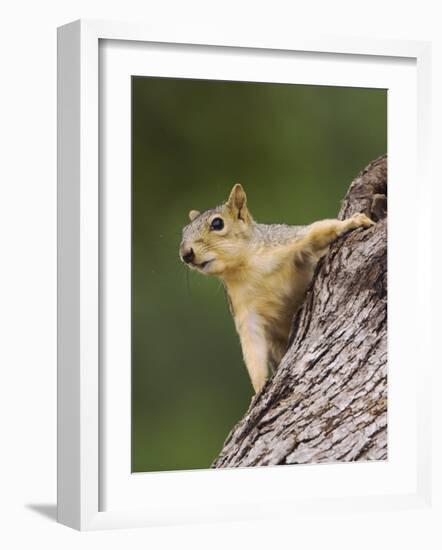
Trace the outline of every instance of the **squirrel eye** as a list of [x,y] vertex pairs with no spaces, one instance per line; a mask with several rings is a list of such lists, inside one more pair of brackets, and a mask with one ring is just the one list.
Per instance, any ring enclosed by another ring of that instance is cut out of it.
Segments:
[[224,222],[222,219],[222,218],[217,217],[213,219],[210,225],[210,229],[212,230],[219,231],[223,229],[224,227]]

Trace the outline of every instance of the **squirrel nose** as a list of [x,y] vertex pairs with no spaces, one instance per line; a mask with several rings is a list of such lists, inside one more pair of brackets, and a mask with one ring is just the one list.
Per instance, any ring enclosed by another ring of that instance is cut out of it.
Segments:
[[190,250],[182,255],[182,258],[185,263],[192,263],[195,257],[194,252],[192,248],[190,248]]

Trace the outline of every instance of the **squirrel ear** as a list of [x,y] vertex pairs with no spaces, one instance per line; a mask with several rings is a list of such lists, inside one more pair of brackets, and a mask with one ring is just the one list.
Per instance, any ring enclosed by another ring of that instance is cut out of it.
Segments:
[[247,199],[246,194],[241,184],[237,183],[232,189],[228,199],[227,204],[237,215],[238,219],[245,219],[246,215],[242,215],[247,211],[246,203]]
[[190,221],[193,221],[196,217],[200,215],[200,212],[196,210],[191,210],[189,213],[189,217]]

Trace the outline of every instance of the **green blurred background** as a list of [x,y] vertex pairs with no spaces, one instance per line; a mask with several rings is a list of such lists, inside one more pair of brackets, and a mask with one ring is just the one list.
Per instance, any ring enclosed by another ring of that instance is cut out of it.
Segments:
[[189,209],[204,210],[225,201],[234,182],[242,183],[248,195],[248,205],[256,220],[265,223],[306,224],[323,218],[336,216],[349,183],[369,161],[387,151],[387,94],[385,90],[297,85],[132,77],[133,204],[132,327],[132,465],[133,472],[207,468],[219,452],[229,431],[245,412],[252,396],[252,389],[243,363],[238,339],[219,280],[188,271],[177,257],[182,227],[187,224]]

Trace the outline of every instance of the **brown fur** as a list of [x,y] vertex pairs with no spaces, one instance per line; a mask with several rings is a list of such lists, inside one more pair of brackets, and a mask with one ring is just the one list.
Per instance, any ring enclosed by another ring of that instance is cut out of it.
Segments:
[[[203,213],[193,210],[189,214],[191,223],[183,229],[183,238],[180,248],[180,257],[192,250],[194,258],[188,265],[202,273],[218,276],[225,286],[236,328],[240,338],[244,358],[255,392],[259,391],[265,383],[270,373],[270,369],[277,366],[285,353],[293,315],[301,304],[319,258],[327,252],[329,246],[339,235],[359,227],[369,227],[375,223],[363,214],[358,214],[347,220],[323,220],[307,226],[267,225],[255,223],[247,207],[246,195],[241,185],[235,184],[226,203]],[[224,224],[223,230],[214,230],[210,225],[215,218],[221,218]]]

